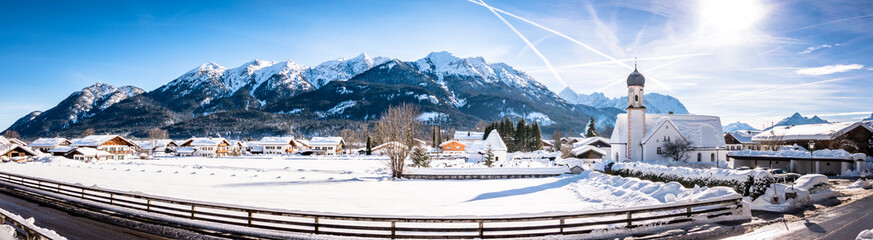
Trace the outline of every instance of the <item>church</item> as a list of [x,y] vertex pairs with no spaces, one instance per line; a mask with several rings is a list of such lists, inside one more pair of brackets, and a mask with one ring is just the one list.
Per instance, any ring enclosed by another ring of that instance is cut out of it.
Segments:
[[645,77],[635,69],[627,78],[628,96],[628,105],[626,109],[626,113],[618,114],[610,140],[612,156],[616,161],[666,161],[671,159],[661,155],[665,142],[683,139],[689,141],[691,148],[686,154],[686,162],[710,164],[717,167],[725,167],[724,161],[726,154],[724,135],[719,116],[713,116],[686,114],[647,114],[644,102],[644,93]]

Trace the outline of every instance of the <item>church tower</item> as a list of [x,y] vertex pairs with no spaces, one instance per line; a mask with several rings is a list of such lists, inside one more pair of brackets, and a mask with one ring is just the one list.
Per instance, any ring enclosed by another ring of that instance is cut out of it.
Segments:
[[626,157],[633,161],[639,161],[643,160],[643,151],[641,143],[642,139],[646,132],[645,121],[646,121],[644,101],[644,86],[645,80],[644,76],[637,71],[635,63],[635,70],[627,77],[628,97],[628,107],[626,108],[628,129],[627,134],[627,148]]

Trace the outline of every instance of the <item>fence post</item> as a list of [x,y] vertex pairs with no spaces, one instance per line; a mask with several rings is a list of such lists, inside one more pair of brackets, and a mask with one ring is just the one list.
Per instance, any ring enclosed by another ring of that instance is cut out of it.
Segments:
[[315,216],[314,219],[315,226],[314,227],[315,234],[318,234],[319,232],[319,217],[317,216]]
[[42,181],[40,181],[42,180],[38,181],[38,185],[37,188],[40,189],[41,189],[41,185]]
[[396,238],[396,223],[395,221],[391,221],[391,238],[394,239]]
[[83,198],[84,200],[85,196],[85,190],[83,187],[81,190],[81,198]]
[[194,219],[195,217],[195,205],[191,205],[191,219]]
[[114,193],[110,193],[110,205],[114,205]]
[[687,217],[691,217],[692,215],[692,209],[690,206],[686,208],[687,210]]
[[252,220],[253,216],[253,212],[249,210],[248,212],[247,210],[248,214],[248,225],[252,225],[253,219]]
[[564,234],[562,233],[564,233],[564,228],[565,220],[566,219],[562,218],[561,217],[559,225],[560,229],[560,233]]
[[60,193],[61,191],[61,184],[58,184],[57,188],[57,192]]
[[632,212],[627,212],[627,227],[631,227],[632,225]]
[[479,223],[479,237],[482,238],[484,237],[484,222],[480,220]]
[[147,211],[151,212],[149,211],[151,211],[150,207],[151,203],[150,205],[151,200],[150,199],[146,199],[147,201],[146,205],[147,209]]

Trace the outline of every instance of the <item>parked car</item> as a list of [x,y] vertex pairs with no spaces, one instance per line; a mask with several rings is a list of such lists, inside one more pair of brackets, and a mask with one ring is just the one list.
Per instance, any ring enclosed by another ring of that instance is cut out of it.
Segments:
[[787,172],[782,169],[769,169],[768,172],[770,172],[776,180],[778,182],[792,182],[799,178],[802,175],[795,173],[791,173]]
[[743,166],[736,168],[736,170],[749,170],[751,169],[747,166]]

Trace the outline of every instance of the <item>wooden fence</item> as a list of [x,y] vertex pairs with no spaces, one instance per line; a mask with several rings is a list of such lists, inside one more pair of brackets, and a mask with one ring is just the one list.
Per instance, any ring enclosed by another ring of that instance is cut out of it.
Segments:
[[421,238],[431,239],[438,238],[501,238],[534,237],[552,235],[584,234],[600,230],[680,223],[741,213],[742,201],[740,197],[691,203],[678,203],[653,206],[579,212],[483,217],[413,217],[348,215],[315,213],[237,206],[178,199],[70,184],[51,180],[0,172],[0,184],[29,187],[77,198],[151,213],[156,216],[173,217],[259,229],[299,233],[378,238],[402,238],[406,239]]
[[48,240],[53,239],[40,232],[40,230],[34,229],[28,225],[24,223],[19,221],[15,218],[11,216],[8,216],[2,212],[0,212],[0,224],[7,224],[12,226],[16,228],[16,231],[20,232],[24,236],[26,240],[44,240],[42,239]]

